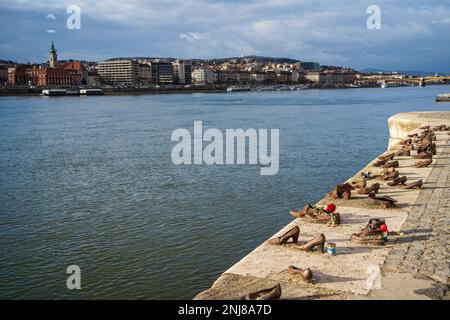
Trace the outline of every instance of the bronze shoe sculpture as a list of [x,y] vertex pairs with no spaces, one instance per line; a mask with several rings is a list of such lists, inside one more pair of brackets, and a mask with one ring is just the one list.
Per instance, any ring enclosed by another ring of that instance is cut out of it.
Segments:
[[375,176],[370,172],[364,173],[366,172],[361,172],[360,174],[363,178],[364,181],[369,180],[376,178],[376,174]]
[[415,149],[413,144],[409,144],[411,145],[405,145],[400,149],[403,150],[413,150]]
[[429,166],[432,162],[432,159],[425,159],[427,160],[418,161],[414,164],[411,166],[417,168],[421,168]]
[[404,185],[406,183],[407,179],[407,177],[405,176],[400,177],[395,179],[393,179],[395,180],[387,183],[390,186]]
[[389,153],[389,154],[382,156],[378,157],[377,159],[384,162],[391,160],[394,158],[394,153]]
[[294,248],[302,251],[306,251],[307,252],[312,251],[313,248],[317,247],[319,252],[323,253],[324,244],[326,241],[326,239],[323,233],[301,245],[299,244],[295,245]]
[[381,166],[382,168],[395,167],[397,167],[395,168],[399,167],[399,161],[397,160],[393,161],[391,161],[386,163]]
[[364,187],[357,189],[357,194],[368,194],[372,192],[378,193],[380,186],[380,184],[379,183],[375,183],[368,187]]
[[429,129],[430,127],[430,125],[424,125],[418,128],[424,130],[425,129]]
[[410,150],[401,149],[399,150],[394,154],[397,156],[410,156]]
[[280,298],[282,293],[281,285],[279,283],[273,287],[268,288],[264,289],[251,293],[248,294],[241,298],[244,300],[276,300]]
[[385,181],[386,180],[396,179],[399,175],[399,171],[395,170],[393,171],[388,171],[383,174],[381,179]]
[[351,195],[351,190],[355,190],[354,189],[349,183],[345,183],[343,184],[338,184],[332,192],[328,193],[326,197],[330,199],[342,199],[342,198],[347,200],[350,199]]
[[412,157],[415,159],[432,159],[433,155],[431,152],[423,152],[419,153],[416,155]]
[[363,202],[366,206],[372,206],[386,209],[388,208],[392,208],[396,207],[397,200],[394,199],[388,196],[376,196],[376,194],[372,192],[368,196],[368,198],[364,199]]
[[306,282],[310,282],[312,279],[312,272],[309,268],[303,269],[292,265],[288,267],[288,273],[292,274],[293,275],[299,275],[302,280]]
[[376,219],[371,219],[367,225],[360,230],[360,232],[352,234],[350,240],[352,242],[360,244],[381,245],[385,243],[382,231],[380,229],[380,225],[384,224],[384,220]]
[[358,181],[353,180],[348,183],[354,188],[362,188],[366,187],[366,180]]
[[273,245],[282,245],[286,243],[291,237],[294,243],[298,243],[298,239],[300,231],[299,227],[297,225],[295,226],[286,232],[281,236],[268,240],[267,243]]
[[412,143],[412,139],[410,138],[403,140],[398,143],[401,145],[405,145],[410,144]]
[[309,204],[307,204],[300,210],[295,210],[297,209],[290,210],[290,214],[295,217],[297,218],[303,216],[309,212],[312,211],[310,212],[314,211],[314,207]]
[[420,180],[417,181],[409,184],[404,185],[403,188],[406,189],[418,189],[422,187],[423,186],[423,182],[421,178]]
[[308,212],[306,215],[299,217],[302,220],[314,223],[320,223],[324,224],[337,225],[341,223],[340,213],[336,212],[328,212],[325,210],[321,208],[317,208],[312,212]]

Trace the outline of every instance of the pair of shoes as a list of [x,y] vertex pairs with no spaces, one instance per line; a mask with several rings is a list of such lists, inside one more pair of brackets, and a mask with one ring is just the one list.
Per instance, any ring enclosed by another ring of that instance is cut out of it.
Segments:
[[399,174],[399,171],[398,171],[394,169],[394,171],[388,171],[383,174],[381,178],[381,179],[385,181],[385,180],[389,180],[398,178]]
[[319,207],[314,207],[307,203],[302,210],[291,210],[290,213],[293,216],[302,220],[314,223],[319,223],[335,225],[340,224],[341,221],[339,212],[330,212],[323,208]]
[[276,300],[280,298],[282,293],[281,285],[279,283],[273,287],[256,291],[248,294],[241,298],[243,300]]
[[412,165],[412,167],[419,168],[427,167],[428,166],[432,163],[432,159],[425,159],[427,160],[419,161],[418,161]]
[[403,149],[399,149],[395,154],[397,156],[410,156],[410,150],[405,149],[401,148]]
[[353,188],[349,183],[343,183],[345,184],[340,184],[336,185],[335,189],[326,195],[327,198],[332,199],[342,199],[342,198],[347,200],[350,199],[351,195],[351,191],[354,190],[354,186]]
[[362,187],[357,189],[356,193],[359,194],[368,194],[372,192],[378,193],[378,192],[380,188],[380,184],[379,183],[375,183],[368,187]]
[[363,203],[367,206],[373,206],[382,208],[386,209],[387,208],[391,208],[396,207],[396,204],[398,201],[388,196],[376,196],[376,194],[372,192],[368,196],[368,198],[363,199]]
[[278,237],[271,239],[267,241],[269,244],[276,245],[282,245],[286,243],[291,237],[294,243],[298,243],[298,239],[300,231],[299,227],[297,225],[295,226],[286,232],[282,235]]
[[383,156],[379,156],[377,159],[384,162],[388,161],[393,159],[395,155],[394,153],[390,153],[388,154]]
[[395,180],[387,183],[390,186],[404,185],[406,183],[407,179],[407,177],[405,176],[400,177],[395,179],[393,179]]
[[317,247],[322,254],[324,246],[326,239],[323,233],[311,239],[303,244],[297,244],[300,231],[299,226],[295,226],[289,230],[281,236],[268,240],[267,243],[273,245],[282,245],[286,243],[291,238],[295,244],[294,248],[299,250],[308,252]]
[[421,179],[417,181],[409,184],[404,185],[403,188],[406,189],[420,189],[422,187],[423,183],[422,179]]
[[382,168],[397,167],[395,168],[399,167],[399,161],[397,160],[393,161],[391,161],[386,163],[381,166]]
[[367,225],[360,230],[360,232],[351,235],[350,241],[361,244],[382,245],[385,243],[382,231],[380,229],[381,225],[385,224],[385,220],[381,219],[370,219]]
[[421,152],[416,155],[412,157],[415,159],[432,159],[433,155],[431,152]]
[[292,265],[288,267],[288,272],[293,275],[299,275],[303,281],[310,282],[312,279],[312,272],[310,268],[302,269]]

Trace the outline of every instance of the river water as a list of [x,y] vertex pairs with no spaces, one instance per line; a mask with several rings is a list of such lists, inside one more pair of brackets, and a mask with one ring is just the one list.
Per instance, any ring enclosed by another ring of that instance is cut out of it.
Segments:
[[[399,112],[414,111],[450,110],[450,103],[434,103],[436,94],[450,91],[450,85],[400,88],[331,90],[313,90],[289,92],[244,92],[240,93],[78,97],[0,97],[0,298],[80,298],[93,299],[110,298],[167,299],[190,298],[208,287],[225,270],[290,221],[289,208],[316,202],[336,184],[345,180],[386,148],[388,141],[387,118]],[[171,160],[171,132],[178,128],[188,128],[192,133],[194,120],[202,120],[204,128],[233,129],[280,129],[280,169],[276,176],[261,176],[259,165],[174,165]],[[81,290],[68,290],[66,269],[71,264],[81,268]]]

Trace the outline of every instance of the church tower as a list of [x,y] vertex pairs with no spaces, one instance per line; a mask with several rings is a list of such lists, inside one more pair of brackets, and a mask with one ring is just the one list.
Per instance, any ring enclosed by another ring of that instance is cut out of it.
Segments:
[[49,56],[49,66],[50,68],[54,68],[57,67],[57,52],[54,46],[53,40],[52,43]]

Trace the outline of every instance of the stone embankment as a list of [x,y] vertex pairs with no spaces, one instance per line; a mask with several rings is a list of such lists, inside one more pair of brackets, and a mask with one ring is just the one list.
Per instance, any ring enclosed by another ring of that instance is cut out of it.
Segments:
[[[292,245],[275,246],[264,243],[234,265],[219,277],[210,288],[198,294],[194,299],[238,299],[248,293],[280,283],[282,288],[282,299],[448,299],[447,292],[449,281],[449,250],[450,244],[449,229],[450,207],[450,136],[447,131],[436,132],[436,142],[437,152],[431,165],[425,168],[415,168],[410,166],[418,160],[411,158],[417,151],[412,151],[410,157],[395,157],[400,163],[398,170],[401,176],[406,175],[409,183],[421,179],[424,183],[423,188],[410,190],[399,187],[391,187],[382,181],[378,195],[386,195],[397,200],[397,207],[389,209],[373,208],[364,203],[363,199],[368,196],[352,194],[352,199],[335,201],[343,222],[335,227],[305,222],[296,219],[273,236],[279,236],[297,224],[300,229],[299,242],[308,240],[320,233],[326,234],[327,242],[334,242],[337,247],[337,255],[333,256],[312,252],[304,252],[294,249]],[[420,126],[450,125],[450,112],[419,112],[397,114],[389,119],[390,142],[385,154],[398,150],[401,146],[397,143],[409,134],[421,132]],[[361,245],[350,242],[350,234],[358,232],[371,218],[384,218],[392,234],[384,246]],[[288,265],[311,269],[313,273],[313,283],[305,283],[287,272]],[[348,180],[360,179],[360,172],[375,172],[379,170],[372,162]],[[330,202],[323,199],[317,205],[324,205]]]

